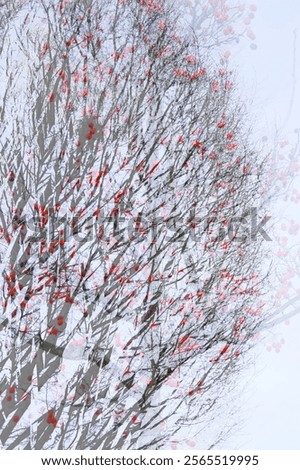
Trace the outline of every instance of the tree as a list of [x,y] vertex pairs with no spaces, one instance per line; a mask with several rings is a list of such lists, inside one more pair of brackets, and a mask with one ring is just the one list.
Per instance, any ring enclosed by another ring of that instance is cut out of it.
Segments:
[[55,2],[31,1],[24,4],[8,30],[1,62],[7,76],[1,106],[1,175],[4,189],[1,198],[1,287],[3,302],[1,318],[1,400],[0,417],[2,445],[8,449],[140,449],[165,447],[176,441],[180,427],[193,421],[207,422],[216,411],[219,400],[241,363],[264,316],[261,296],[264,278],[260,266],[264,252],[261,238],[258,234],[259,216],[253,206],[260,207],[265,164],[248,139],[247,114],[236,93],[230,71],[202,58],[201,39],[190,33],[183,35],[173,6],[164,0],[80,0]]

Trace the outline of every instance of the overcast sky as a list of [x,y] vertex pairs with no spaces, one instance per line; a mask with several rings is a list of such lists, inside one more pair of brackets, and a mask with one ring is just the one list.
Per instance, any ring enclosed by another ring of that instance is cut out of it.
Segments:
[[[255,115],[258,133],[267,136],[271,142],[275,128],[279,130],[282,138],[293,142],[296,138],[295,129],[300,127],[300,92],[299,88],[300,72],[300,3],[296,0],[259,0],[255,19],[252,26],[256,36],[257,49],[253,50],[245,43],[231,58],[237,66],[242,84],[246,85],[249,97],[253,99],[252,111]],[[247,373],[248,380],[246,397],[242,403],[244,426],[238,435],[234,435],[224,446],[242,449],[300,449],[300,409],[299,402],[300,380],[300,308],[299,314],[292,318],[289,325],[282,323],[275,329],[269,332],[267,338],[263,339],[253,353],[254,365]],[[278,203],[277,213],[289,211],[289,217],[300,223],[299,205],[294,207],[283,201]],[[271,344],[282,342],[282,348],[276,352]],[[299,187],[300,178],[292,183],[294,187]],[[300,289],[299,277],[296,281]]]

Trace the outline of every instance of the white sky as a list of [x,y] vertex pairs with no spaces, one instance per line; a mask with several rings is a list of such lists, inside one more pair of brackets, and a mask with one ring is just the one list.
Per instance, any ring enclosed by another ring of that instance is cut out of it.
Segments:
[[[267,136],[272,142],[272,132],[277,128],[283,137],[292,142],[296,139],[295,129],[300,127],[300,2],[296,0],[258,0],[256,16],[252,28],[257,36],[256,43],[259,47],[254,51],[244,42],[240,50],[233,55],[233,60],[239,71],[240,78],[253,100],[252,114],[254,110],[259,134]],[[243,428],[221,447],[241,449],[300,449],[300,408],[299,403],[300,381],[300,309],[299,316],[294,316],[289,325],[281,324],[268,334],[267,340],[263,340],[253,354],[254,364],[247,374],[247,394],[241,402],[242,411],[240,416],[244,421]],[[267,352],[266,346],[282,339],[285,341],[279,353],[274,351]],[[292,218],[300,224],[299,205],[289,209]],[[295,30],[297,34],[295,72],[293,77],[293,44]],[[297,79],[294,97],[292,95],[293,83]],[[294,187],[299,187],[300,177],[294,183]],[[300,278],[297,282],[300,288]]]

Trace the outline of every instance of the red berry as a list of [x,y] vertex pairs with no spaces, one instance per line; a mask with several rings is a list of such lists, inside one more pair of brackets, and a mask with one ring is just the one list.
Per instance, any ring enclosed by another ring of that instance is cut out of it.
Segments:
[[13,286],[10,290],[9,288],[8,295],[12,297],[13,296],[16,294],[16,288],[14,287]]
[[57,335],[59,332],[59,330],[57,328],[53,327],[52,327],[49,332],[49,334],[53,335]]
[[9,171],[7,178],[8,178],[8,181],[13,182],[15,179],[15,173],[13,171]]
[[50,410],[47,417],[46,421],[48,424],[52,424],[55,427],[57,423],[57,419],[56,419],[52,410]]

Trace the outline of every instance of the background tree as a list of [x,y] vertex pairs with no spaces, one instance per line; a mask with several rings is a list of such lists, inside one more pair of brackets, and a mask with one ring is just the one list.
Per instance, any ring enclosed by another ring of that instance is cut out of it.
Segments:
[[181,33],[181,24],[171,3],[160,0],[99,0],[40,2],[33,0],[25,3],[7,31],[1,62],[5,83],[1,104],[1,270],[1,394],[0,423],[2,445],[8,449],[134,449],[168,447],[177,440],[182,426],[197,422],[207,427],[235,375],[263,317],[262,237],[256,233],[260,215],[252,208],[262,204],[264,163],[248,139],[247,114],[234,89],[231,72],[208,60],[201,48],[201,37]]

